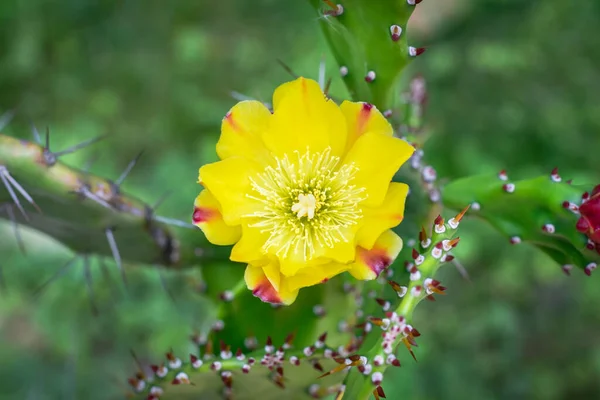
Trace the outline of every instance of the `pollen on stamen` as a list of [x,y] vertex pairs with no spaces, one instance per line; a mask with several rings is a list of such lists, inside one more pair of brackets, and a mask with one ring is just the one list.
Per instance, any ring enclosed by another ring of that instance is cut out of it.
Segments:
[[311,260],[318,250],[326,247],[331,248],[337,244],[347,241],[348,228],[358,223],[362,216],[362,211],[359,205],[366,197],[365,189],[352,184],[357,168],[352,164],[341,164],[339,157],[332,156],[330,147],[323,152],[312,153],[308,150],[302,154],[297,151],[276,160],[276,166],[269,166],[261,173],[250,179],[253,191],[246,196],[262,204],[263,209],[243,216],[253,221],[249,226],[258,228],[269,236],[262,248],[264,252],[284,257],[291,253],[303,255],[305,260]]

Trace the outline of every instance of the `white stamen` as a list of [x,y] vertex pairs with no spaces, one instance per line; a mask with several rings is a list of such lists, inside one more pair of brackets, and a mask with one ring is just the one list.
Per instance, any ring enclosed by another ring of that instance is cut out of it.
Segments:
[[349,227],[357,224],[362,217],[362,211],[359,203],[367,198],[364,188],[357,187],[351,183],[358,169],[354,164],[342,164],[339,157],[331,155],[331,149],[327,148],[324,152],[312,153],[308,150],[302,154],[296,150],[291,157],[286,155],[276,160],[276,166],[267,166],[263,172],[250,178],[253,191],[246,196],[262,204],[264,209],[243,216],[252,220],[250,226],[270,235],[263,247],[263,251],[275,254],[280,257],[286,257],[289,253],[302,254],[307,261],[312,259],[319,249],[324,247],[331,248],[338,243],[342,243],[348,240],[347,233]]

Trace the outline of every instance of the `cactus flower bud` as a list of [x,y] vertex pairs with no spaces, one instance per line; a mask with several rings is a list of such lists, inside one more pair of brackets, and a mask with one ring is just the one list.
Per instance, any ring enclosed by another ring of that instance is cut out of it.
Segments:
[[583,201],[579,208],[579,211],[581,216],[577,222],[576,227],[578,231],[585,234],[589,239],[595,243],[596,250],[600,253],[600,185],[596,185],[588,199]]

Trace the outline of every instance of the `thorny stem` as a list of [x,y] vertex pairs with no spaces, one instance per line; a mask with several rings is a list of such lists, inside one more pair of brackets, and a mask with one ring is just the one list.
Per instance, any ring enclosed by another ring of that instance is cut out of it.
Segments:
[[[240,370],[248,363],[248,359],[254,358],[256,360],[260,360],[264,355],[264,350],[259,350],[246,355],[244,359],[239,359],[235,357],[228,359],[219,359],[219,370]],[[178,372],[208,372],[216,369],[212,362],[205,362],[198,368],[194,368],[191,363],[184,363],[184,365],[181,369],[174,371],[170,371],[171,374],[161,379],[165,380],[169,380],[169,377],[173,377]],[[292,357],[301,358],[305,358],[305,356],[302,349],[298,349],[294,350],[289,350],[284,353],[288,359]],[[324,352],[327,350],[332,352],[335,350],[328,348],[323,348],[315,351],[311,358],[316,359],[324,358]],[[211,360],[211,357],[206,360]]]
[[[21,212],[13,218],[15,223],[23,224],[53,237],[77,253],[86,253],[112,257],[116,263],[124,265],[132,263],[158,264],[171,268],[189,267],[204,262],[222,259],[228,249],[199,246],[196,227],[188,223],[156,215],[155,210],[148,203],[122,192],[119,186],[139,159],[139,155],[131,161],[116,182],[67,166],[58,157],[66,152],[77,151],[94,141],[87,141],[59,153],[51,153],[42,145],[17,139],[0,134],[0,204],[8,202]],[[25,210],[25,201],[35,208],[36,214]],[[44,157],[50,155],[54,158],[50,162]],[[72,215],[78,215],[77,219],[67,218]],[[65,223],[70,229],[63,229]],[[2,212],[0,218],[6,218]]]
[[418,2],[396,1],[372,1],[368,2],[359,0],[309,0],[319,15],[319,22],[328,45],[340,68],[340,74],[353,100],[368,101],[383,110],[389,109],[394,101],[393,90],[403,70],[417,56],[423,53],[425,49],[409,46],[406,33],[408,21]]
[[178,358],[172,353],[167,353],[167,364],[152,365],[153,376],[146,376],[141,370],[135,378],[129,378],[129,383],[137,394],[148,395],[148,399],[158,399],[168,385],[194,384],[194,375],[205,373],[219,373],[226,389],[230,389],[234,372],[250,373],[252,369],[263,367],[274,373],[272,377],[274,384],[283,387],[283,373],[285,364],[290,364],[291,368],[298,366],[302,363],[310,363],[315,370],[324,371],[319,360],[336,358],[337,352],[325,344],[326,334],[322,334],[314,345],[299,349],[292,349],[293,335],[289,335],[284,344],[278,350],[274,347],[269,338],[263,350],[256,350],[248,354],[244,354],[240,351],[234,354],[228,349],[222,349],[219,355],[212,354],[212,346],[208,340],[204,353],[197,356],[190,354],[188,362]]
[[558,168],[554,168],[550,173],[526,179],[512,179],[504,169],[496,174],[492,173],[470,176],[455,180],[445,186],[443,194],[444,206],[450,209],[458,209],[462,204],[471,203],[473,211],[473,216],[488,223],[504,236],[512,245],[527,244],[535,246],[556,261],[567,275],[574,268],[580,268],[588,277],[600,262],[600,238],[595,237],[596,227],[586,221],[597,221],[599,197],[593,197],[592,193],[600,191],[599,185],[595,190],[593,185],[574,183],[563,178],[558,172]]
[[[450,252],[458,243],[459,239],[454,237],[459,223],[467,209],[446,223],[439,216],[434,223],[432,234],[428,238],[424,230],[420,236],[420,243],[412,252],[412,262],[407,262],[406,267],[410,275],[410,282],[404,287],[393,281],[388,281],[401,300],[392,301],[382,306],[386,313],[384,318],[372,317],[368,319],[366,331],[378,337],[375,343],[367,349],[367,354],[368,365],[364,365],[351,371],[347,378],[347,382],[359,379],[362,383],[359,388],[349,388],[359,393],[347,392],[344,398],[362,400],[367,400],[374,396],[378,400],[383,390],[380,386],[388,366],[399,366],[400,364],[396,357],[397,349],[401,345],[406,347],[414,358],[412,346],[417,346],[414,338],[420,336],[419,332],[410,325],[415,308],[423,299],[428,298],[432,299],[433,294],[444,294],[445,288],[433,278],[443,263],[452,261],[453,257]],[[371,379],[360,379],[359,374],[366,375]],[[384,332],[380,334],[378,327]]]
[[[396,311],[399,315],[405,316],[405,318],[409,319],[412,317],[412,313],[420,301],[416,297],[412,296],[406,296],[401,302]],[[409,288],[414,287],[413,282],[411,282]]]
[[208,329],[202,329],[199,336],[204,338],[202,341],[212,341],[214,334],[224,329],[224,321],[223,321],[227,314],[227,309],[230,303],[236,299],[239,295],[245,291],[247,287],[244,279],[240,279],[233,288],[220,293],[219,296],[218,303],[213,321]]
[[409,161],[411,169],[411,177],[420,183],[420,187],[431,202],[431,208],[440,203],[441,196],[439,188],[437,184],[437,172],[432,166],[423,163],[424,156],[423,147],[427,139],[427,133],[424,129],[423,115],[426,109],[427,95],[425,79],[421,76],[417,76],[411,80],[409,90],[403,94],[404,102],[404,106],[401,111],[400,123],[397,129],[398,134],[413,145],[417,149]]
[[244,279],[240,279],[237,283],[232,289],[224,291],[220,295],[220,301],[217,307],[215,319],[215,324],[214,322],[213,327],[209,333],[209,340],[211,335],[215,330],[215,325],[222,324],[223,319],[227,314],[228,304],[236,298],[243,292],[248,289]]

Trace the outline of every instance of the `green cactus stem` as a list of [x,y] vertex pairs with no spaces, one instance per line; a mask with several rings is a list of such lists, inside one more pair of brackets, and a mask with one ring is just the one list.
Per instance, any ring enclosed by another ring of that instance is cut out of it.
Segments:
[[426,155],[423,149],[430,133],[426,128],[423,117],[425,112],[428,94],[425,79],[418,74],[410,80],[409,87],[402,95],[402,102],[398,108],[389,113],[388,117],[394,125],[396,134],[411,144],[416,150],[408,161],[408,168],[403,168],[398,171],[399,180],[408,183],[411,188],[411,194],[407,200],[407,208],[411,211],[406,216],[408,223],[403,223],[400,229],[405,231],[407,227],[412,227],[412,232],[402,232],[402,236],[413,237],[417,234],[418,227],[429,224],[441,210],[440,203],[440,194],[439,183],[437,179],[437,172],[434,167],[426,163]]
[[442,197],[445,206],[455,209],[466,203],[471,204],[471,214],[486,221],[508,238],[512,244],[529,243],[543,251],[561,265],[565,273],[569,273],[573,267],[582,269],[589,276],[600,260],[600,255],[593,240],[578,230],[578,222],[581,217],[579,208],[589,197],[588,187],[563,181],[556,168],[550,174],[529,179],[511,181],[504,170],[497,175],[489,174],[462,178],[448,184],[443,188]]
[[454,257],[451,253],[458,243],[457,228],[467,209],[464,210],[446,222],[441,216],[436,217],[430,235],[423,229],[419,236],[419,241],[412,250],[410,260],[405,262],[405,269],[409,275],[407,284],[403,285],[389,278],[395,273],[400,272],[389,269],[383,273],[378,282],[385,285],[386,289],[381,297],[375,297],[373,312],[369,312],[364,322],[357,326],[360,330],[358,344],[361,362],[350,365],[350,370],[344,381],[345,387],[343,398],[361,400],[385,398],[385,393],[382,384],[388,367],[400,367],[400,362],[396,356],[398,347],[406,348],[416,360],[412,347],[417,345],[415,338],[421,335],[410,323],[415,308],[424,299],[434,300],[434,294],[445,294],[445,288],[434,277],[441,264],[453,261]]
[[[117,264],[128,263],[156,264],[168,267],[187,267],[207,259],[223,259],[222,249],[209,246],[192,225],[157,216],[152,206],[121,191],[119,185],[136,162],[131,162],[124,174],[114,182],[70,167],[61,162],[59,157],[66,152],[50,152],[48,142],[44,145],[17,139],[0,134],[0,204],[5,211],[0,217],[8,219],[14,223],[23,224],[51,236],[78,254],[95,254],[114,258]],[[81,148],[86,142],[75,149]]]
[[340,67],[340,73],[353,99],[372,103],[382,110],[390,109],[395,84],[403,70],[413,58],[423,52],[425,48],[416,48],[408,45],[406,30],[408,21],[419,0],[392,0],[373,1],[351,0],[309,0],[320,16],[319,23],[332,52]]
[[[252,399],[257,397],[277,399],[286,396],[296,399],[321,398],[340,390],[343,374],[337,374],[321,381],[316,380],[324,372],[340,365],[341,357],[349,357],[356,350],[351,328],[356,322],[352,315],[356,309],[352,303],[352,296],[342,289],[342,280],[336,277],[325,284],[309,288],[310,294],[300,297],[294,305],[289,307],[272,306],[261,302],[248,291],[243,280],[228,290],[221,290],[219,283],[208,281],[205,295],[217,302],[214,318],[208,318],[192,336],[193,355],[177,358],[170,352],[164,364],[159,363],[153,366],[138,365],[139,372],[129,380],[132,398],[149,399],[219,398]],[[294,333],[286,335],[281,326],[291,327]],[[261,323],[256,323],[256,314],[261,316]],[[341,318],[345,324],[339,324]]]
[[[140,371],[128,380],[133,393],[128,394],[130,398],[154,400],[163,399],[208,398],[220,398],[242,400],[260,397],[266,399],[278,399],[286,395],[296,399],[320,398],[339,391],[341,378],[336,375],[315,384],[315,379],[326,370],[342,363],[345,358],[326,344],[327,335],[322,333],[313,345],[295,350],[293,344],[294,335],[288,335],[283,344],[277,348],[269,337],[263,348],[245,352],[240,349],[234,352],[230,347],[222,343],[216,354],[212,342],[200,337],[193,337],[194,343],[198,350],[197,354],[191,354],[182,360],[171,352],[166,354],[165,362]],[[248,344],[252,349],[256,346]]]

